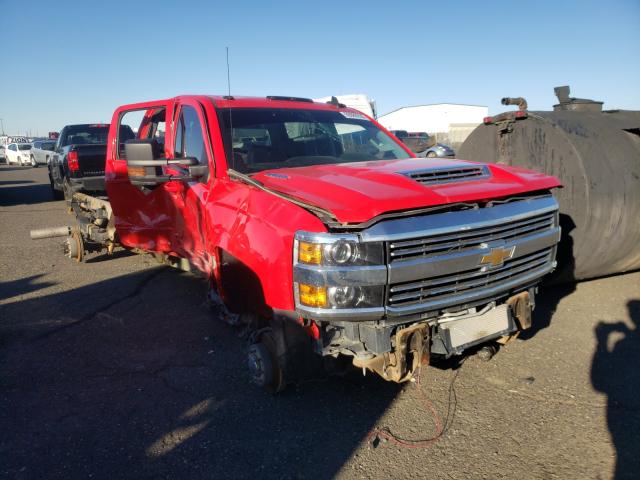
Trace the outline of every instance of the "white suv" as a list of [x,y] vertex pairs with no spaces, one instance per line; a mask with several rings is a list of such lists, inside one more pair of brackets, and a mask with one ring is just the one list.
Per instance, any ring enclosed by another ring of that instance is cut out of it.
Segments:
[[55,149],[56,141],[54,140],[36,140],[32,142],[33,146],[30,152],[31,165],[35,167],[39,165],[47,165],[49,161],[53,155]]

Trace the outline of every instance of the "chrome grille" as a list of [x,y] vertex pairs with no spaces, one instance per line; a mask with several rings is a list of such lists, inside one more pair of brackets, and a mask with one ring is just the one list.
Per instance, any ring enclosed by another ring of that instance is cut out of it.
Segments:
[[482,244],[487,244],[496,240],[515,241],[523,237],[550,229],[554,226],[555,211],[542,214],[519,220],[492,226],[432,236],[393,242],[389,242],[389,257],[391,262],[451,253],[477,248]]
[[490,173],[488,167],[484,166],[461,166],[457,167],[437,168],[417,171],[403,172],[403,174],[416,181],[424,185],[430,185],[447,183],[461,181],[468,181],[490,177]]
[[462,295],[480,293],[485,290],[513,283],[524,282],[537,270],[543,271],[548,268],[553,259],[554,246],[531,254],[507,261],[500,267],[488,271],[485,266],[449,275],[445,275],[417,281],[391,285],[389,289],[388,305],[392,307],[404,306],[413,304],[440,303],[449,299],[454,300]]
[[491,301],[518,289],[526,288],[554,269],[556,247],[560,234],[557,218],[558,204],[551,195],[503,203],[488,207],[435,214],[423,217],[396,219],[373,226],[363,235],[368,241],[384,240],[387,250],[388,285],[386,299],[386,311],[389,316],[401,316]]

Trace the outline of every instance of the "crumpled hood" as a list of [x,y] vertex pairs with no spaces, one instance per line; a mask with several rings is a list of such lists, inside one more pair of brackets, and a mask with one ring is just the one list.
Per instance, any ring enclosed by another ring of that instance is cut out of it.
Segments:
[[268,170],[256,174],[252,177],[267,187],[329,211],[342,223],[361,223],[386,212],[399,211],[454,203],[487,200],[532,191],[548,189],[561,186],[559,180],[554,177],[524,169],[492,164],[486,164],[490,174],[483,177],[429,185],[422,184],[408,176],[412,172],[427,172],[434,170],[485,165],[475,162],[453,159],[409,158],[410,159],[336,164]]

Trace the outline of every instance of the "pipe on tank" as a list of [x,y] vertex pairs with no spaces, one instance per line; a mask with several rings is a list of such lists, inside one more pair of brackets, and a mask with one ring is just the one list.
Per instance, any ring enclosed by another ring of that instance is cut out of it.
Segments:
[[503,105],[515,105],[519,107],[519,110],[523,111],[527,110],[528,106],[527,101],[522,97],[505,97],[501,99],[502,106]]

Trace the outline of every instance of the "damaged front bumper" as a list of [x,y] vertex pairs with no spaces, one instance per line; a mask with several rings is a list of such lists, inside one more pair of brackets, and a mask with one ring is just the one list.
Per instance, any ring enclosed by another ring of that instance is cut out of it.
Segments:
[[[338,234],[298,232],[294,244],[294,297],[298,315],[319,325],[322,332],[322,354],[327,355],[345,354],[354,356],[354,363],[380,372],[387,372],[386,378],[402,381],[413,368],[408,351],[419,347],[424,350],[418,357],[427,359],[430,354],[447,356],[459,354],[472,346],[498,338],[507,338],[530,326],[535,288],[543,276],[555,269],[556,246],[560,237],[557,202],[550,194],[458,211],[394,219],[378,223],[355,234]],[[420,341],[402,338],[408,328],[412,336],[423,335]],[[396,371],[387,370],[396,364]]]

